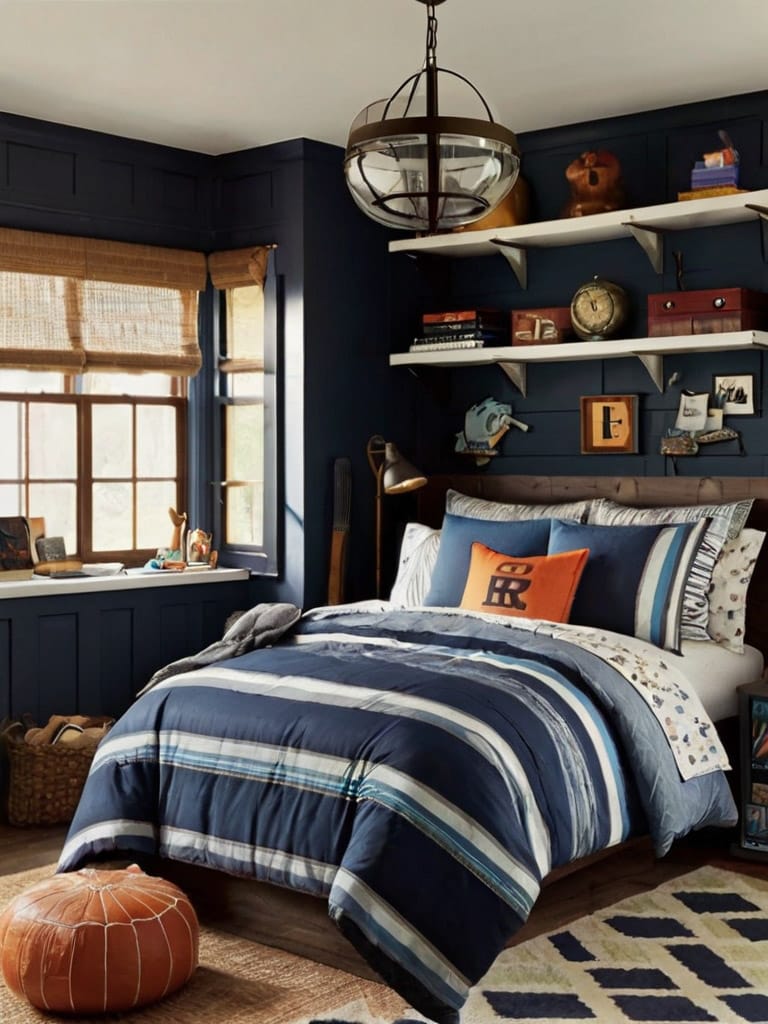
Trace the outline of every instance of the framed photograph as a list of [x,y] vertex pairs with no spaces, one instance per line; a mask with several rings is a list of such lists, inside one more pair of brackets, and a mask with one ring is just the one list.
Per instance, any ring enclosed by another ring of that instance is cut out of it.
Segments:
[[755,393],[755,374],[737,374],[735,375],[713,375],[712,399],[715,407],[722,409],[725,416],[734,415],[752,415],[756,414]]
[[613,453],[638,453],[638,400],[636,395],[610,395],[608,396],[582,396],[580,400],[581,438],[581,453],[586,454]]

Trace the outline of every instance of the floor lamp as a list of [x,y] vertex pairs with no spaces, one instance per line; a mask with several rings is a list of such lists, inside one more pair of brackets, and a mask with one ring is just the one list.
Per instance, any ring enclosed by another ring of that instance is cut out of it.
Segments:
[[382,517],[382,505],[383,495],[403,493],[422,487],[427,483],[427,478],[407,460],[401,455],[394,443],[385,441],[380,435],[373,435],[367,443],[367,457],[376,481],[375,516],[375,597],[381,597]]

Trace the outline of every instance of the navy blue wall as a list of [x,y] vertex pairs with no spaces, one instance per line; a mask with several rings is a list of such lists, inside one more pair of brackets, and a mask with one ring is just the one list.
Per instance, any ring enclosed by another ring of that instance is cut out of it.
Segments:
[[[710,390],[713,373],[755,373],[761,411],[766,409],[764,355],[753,352],[666,357],[665,380],[677,370],[681,382],[660,394],[638,359],[630,359],[528,365],[528,397],[523,399],[498,367],[418,370],[424,403],[419,424],[419,460],[432,472],[472,472],[474,461],[452,453],[456,432],[462,430],[466,408],[489,395],[513,405],[515,415],[533,427],[527,435],[511,429],[500,443],[501,454],[483,472],[498,473],[667,475],[675,472],[671,462],[658,454],[661,435],[673,424],[682,387],[698,391]],[[623,336],[645,337],[647,294],[676,289],[674,250],[682,253],[686,289],[739,286],[768,291],[768,268],[764,260],[760,222],[757,217],[747,224],[666,234],[664,274],[657,275],[637,242],[631,238],[604,243],[528,250],[528,289],[522,290],[501,254],[476,260],[432,258],[422,270],[406,255],[393,256],[394,292],[411,298],[403,304],[401,328],[392,348],[404,350],[422,309],[480,304],[508,309],[569,304],[576,287],[596,274],[621,283],[631,296],[633,312]],[[768,188],[768,94],[762,93],[521,135],[523,173],[533,189],[533,220],[557,219],[569,195],[564,168],[582,152],[595,148],[609,149],[621,160],[629,208],[676,201],[678,191],[688,189],[691,165],[702,153],[719,147],[717,132],[722,127],[730,133],[741,154],[741,185],[748,189]],[[579,396],[613,393],[640,395],[640,455],[580,455]],[[736,444],[712,445],[693,458],[677,460],[677,472],[695,475],[763,475],[767,467],[768,440],[763,417],[733,417],[728,422],[742,432],[747,455],[738,458]]]
[[[0,713],[29,711],[40,717],[67,709],[117,713],[158,665],[205,646],[219,635],[227,612],[262,601],[287,600],[305,607],[325,601],[333,504],[333,459],[348,454],[353,460],[353,498],[348,597],[368,596],[372,583],[373,480],[364,457],[365,441],[375,431],[395,438],[412,436],[407,393],[388,371],[387,234],[358,211],[344,190],[339,149],[301,139],[215,158],[8,115],[0,115],[0,223],[6,226],[205,250],[276,243],[273,261],[282,299],[279,336],[282,385],[279,401],[280,488],[279,501],[280,574],[275,578],[257,578],[241,585],[185,587],[171,597],[143,589],[106,602],[97,597],[3,600],[0,617]],[[217,523],[210,488],[217,427],[211,399],[214,364],[213,291],[209,288],[200,301],[204,369],[191,384],[189,515],[194,524]],[[58,670],[50,671],[54,648]]]
[[[156,666],[202,646],[218,635],[228,610],[262,600],[289,600],[308,608],[325,600],[332,515],[332,460],[342,455],[353,459],[353,498],[348,598],[371,596],[373,571],[373,480],[364,455],[366,439],[375,432],[393,440],[425,471],[467,471],[469,465],[452,452],[467,407],[490,394],[513,405],[515,413],[534,427],[530,434],[509,431],[490,472],[664,475],[673,469],[658,453],[658,439],[674,418],[680,388],[659,395],[641,365],[632,359],[530,366],[528,398],[521,398],[498,368],[420,371],[388,369],[388,352],[405,348],[424,308],[477,303],[513,308],[567,304],[576,286],[597,273],[618,281],[630,291],[635,311],[628,332],[645,335],[645,295],[675,287],[671,249],[683,252],[688,288],[740,285],[768,290],[758,223],[671,235],[666,244],[666,273],[659,278],[634,240],[529,252],[529,289],[522,292],[501,255],[481,260],[434,261],[432,269],[386,251],[389,234],[359,213],[343,186],[340,149],[303,140],[213,157],[0,114],[0,225],[203,250],[276,242],[275,265],[285,297],[280,339],[284,386],[280,399],[280,445],[284,469],[280,482],[281,573],[233,588],[184,587],[183,611],[159,614],[166,601],[146,590],[98,610],[94,598],[6,600],[0,616],[0,712],[32,710],[41,715],[62,710],[117,711]],[[670,201],[684,188],[692,161],[717,145],[717,129],[728,129],[742,155],[743,186],[752,189],[768,187],[766,156],[768,92],[523,135],[523,171],[534,192],[534,219],[556,218],[567,197],[565,166],[584,149],[606,147],[620,157],[631,207]],[[637,392],[641,406],[641,455],[579,456],[579,395]],[[204,370],[192,385],[190,516],[200,524],[214,520],[209,484],[215,437],[210,391],[214,357],[209,292],[202,298]],[[764,474],[768,450],[762,416],[733,421],[743,432],[747,454],[743,459],[716,449],[678,464],[680,472],[720,475]],[[668,358],[664,375],[679,371],[682,386],[705,391],[714,372],[756,373],[765,410],[763,358],[755,353]],[[394,553],[398,524],[409,517],[412,498],[386,499],[386,551]],[[94,630],[111,640],[93,651]]]

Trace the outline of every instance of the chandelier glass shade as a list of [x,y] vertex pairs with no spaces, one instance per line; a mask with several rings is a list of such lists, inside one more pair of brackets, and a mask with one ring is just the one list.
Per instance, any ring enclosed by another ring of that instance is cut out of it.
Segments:
[[[356,203],[365,214],[388,227],[430,233],[464,225],[485,216],[507,195],[518,175],[520,159],[515,133],[494,121],[486,101],[472,83],[458,73],[438,67],[436,59],[436,21],[433,1],[417,0],[427,5],[427,43],[424,67],[405,81],[388,100],[379,100],[363,109],[350,128],[344,163],[346,181]],[[438,101],[441,92],[454,91],[461,85],[462,116],[441,116]]]

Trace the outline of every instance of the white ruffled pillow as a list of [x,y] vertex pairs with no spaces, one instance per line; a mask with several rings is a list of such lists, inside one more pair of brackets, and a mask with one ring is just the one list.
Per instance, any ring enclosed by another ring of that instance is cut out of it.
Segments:
[[446,493],[446,512],[455,515],[497,521],[511,521],[544,518],[555,518],[573,520],[582,523],[586,521],[591,503],[590,499],[558,503],[542,504],[501,502],[465,495],[449,488]]
[[425,597],[430,587],[432,574],[437,557],[441,531],[419,523],[407,523],[401,544],[397,575],[390,594],[390,602],[399,607],[413,607],[423,605]]

